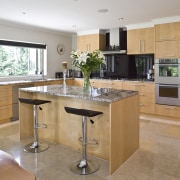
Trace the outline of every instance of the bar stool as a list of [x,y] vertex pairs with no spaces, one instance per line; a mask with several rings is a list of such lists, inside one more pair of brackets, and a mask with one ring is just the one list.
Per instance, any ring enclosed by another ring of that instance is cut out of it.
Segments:
[[[39,125],[38,122],[37,111],[37,107],[42,104],[49,103],[52,101],[45,100],[35,99],[31,99],[19,98],[19,101],[22,103],[29,104],[33,105],[34,124],[34,142],[26,145],[24,149],[24,151],[34,153],[38,153],[46,150],[47,148],[48,150],[48,144],[44,143],[42,143],[38,142],[38,138],[37,129],[40,128],[47,128],[47,126],[48,125],[44,124]],[[41,109],[43,108],[39,107],[40,110],[43,110]]]
[[64,107],[66,112],[69,113],[77,115],[81,115],[82,117],[82,159],[80,161],[72,163],[70,166],[70,170],[74,173],[76,174],[85,175],[90,174],[96,172],[99,168],[99,164],[97,162],[87,159],[86,154],[86,145],[88,144],[87,139],[87,118],[89,117],[93,117],[98,115],[103,114],[102,112],[89,110],[85,109],[80,109],[68,107]]

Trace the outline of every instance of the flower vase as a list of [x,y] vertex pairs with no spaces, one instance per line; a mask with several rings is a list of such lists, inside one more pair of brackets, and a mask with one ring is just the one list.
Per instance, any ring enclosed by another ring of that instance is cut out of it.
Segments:
[[83,88],[85,91],[89,91],[91,88],[90,80],[90,76],[91,72],[85,71],[86,72],[82,71],[83,75],[84,80],[83,78],[84,82],[83,80]]

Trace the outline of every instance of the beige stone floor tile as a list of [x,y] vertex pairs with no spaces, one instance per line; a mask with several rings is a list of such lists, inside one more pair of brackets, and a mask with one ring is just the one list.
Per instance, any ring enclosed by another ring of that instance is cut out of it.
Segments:
[[163,122],[157,122],[146,120],[140,120],[140,148],[125,162],[117,170],[113,175],[109,175],[108,172],[109,167],[108,162],[101,159],[89,156],[87,157],[93,159],[100,163],[100,169],[96,173],[89,175],[84,176],[80,175],[73,174],[69,169],[69,165],[73,162],[81,158],[81,153],[72,150],[60,145],[55,144],[48,142],[49,146],[48,150],[40,153],[35,154],[29,153],[24,152],[24,146],[32,141],[32,138],[25,139],[21,141],[19,139],[19,127],[18,123],[8,126],[0,126],[0,149],[5,151],[12,155],[21,166],[32,173],[36,175],[37,180],[180,180],[180,126],[178,125],[162,123]]

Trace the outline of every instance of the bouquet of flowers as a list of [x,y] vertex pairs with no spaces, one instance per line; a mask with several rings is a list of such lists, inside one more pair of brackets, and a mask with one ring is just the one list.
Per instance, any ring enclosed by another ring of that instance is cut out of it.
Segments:
[[99,65],[101,64],[105,64],[105,56],[98,50],[96,50],[92,52],[85,51],[81,52],[77,50],[78,51],[72,51],[71,54],[72,61],[72,65],[78,68],[82,71],[84,79],[84,87],[85,89],[89,88],[90,84],[90,82],[89,80],[91,72],[99,69]]

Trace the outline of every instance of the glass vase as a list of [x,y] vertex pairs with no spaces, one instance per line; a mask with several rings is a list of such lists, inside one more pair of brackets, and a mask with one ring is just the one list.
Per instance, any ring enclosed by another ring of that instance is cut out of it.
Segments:
[[83,88],[86,92],[87,91],[91,89],[90,78],[91,72],[89,71],[82,71],[83,77]]

